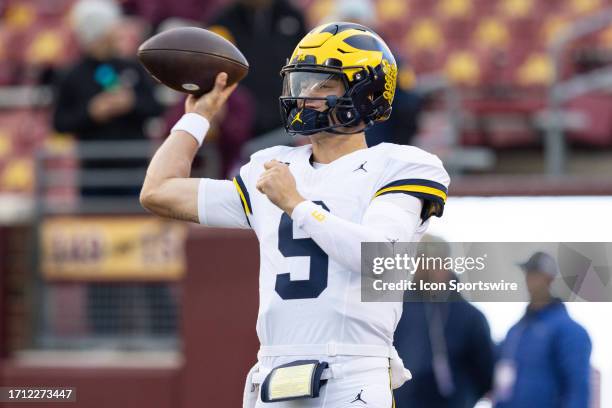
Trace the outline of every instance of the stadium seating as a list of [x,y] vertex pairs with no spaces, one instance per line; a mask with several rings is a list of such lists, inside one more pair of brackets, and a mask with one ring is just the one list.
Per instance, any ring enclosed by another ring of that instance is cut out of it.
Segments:
[[[553,39],[577,19],[596,13],[612,3],[604,0],[444,0],[427,1],[411,0],[378,0],[377,5],[379,23],[377,28],[394,47],[395,51],[411,64],[417,75],[426,73],[441,72],[463,91],[465,114],[481,122],[494,123],[493,127],[479,126],[480,130],[464,129],[464,141],[469,144],[483,144],[498,148],[530,146],[538,143],[538,134],[532,123],[532,116],[545,105],[548,89],[554,79],[553,65],[547,50]],[[561,72],[564,79],[580,71],[573,61],[576,51],[595,47],[611,49],[612,43],[612,28],[573,44]],[[597,129],[571,134],[571,140],[577,144],[610,146],[609,137],[601,137],[605,133],[612,135],[612,127],[605,129],[605,123],[599,120]],[[332,2],[324,0],[303,0],[302,4],[312,10],[311,19],[330,9]],[[578,101],[567,106],[584,111],[587,116],[596,116],[593,104]],[[517,113],[523,117],[511,127],[516,129],[508,134],[498,129],[506,128],[505,123],[515,121]],[[601,102],[609,97],[601,96],[595,97]],[[495,124],[497,118],[501,118],[501,124]]]
[[[78,56],[78,49],[68,23],[68,13],[75,0],[11,0],[0,6],[0,89],[16,89],[15,87],[35,87],[40,84],[41,74],[50,69],[60,69],[66,66]],[[55,160],[50,164],[53,168],[76,169],[76,161],[70,158],[72,140],[66,135],[56,135],[51,128],[50,117],[50,105],[36,106],[38,102],[27,94],[34,106],[23,108],[23,101],[3,101],[0,105],[0,192],[32,194],[34,187],[34,154],[36,150],[43,147],[57,153],[64,152],[67,158]],[[122,39],[120,52],[125,55],[134,55],[146,26],[142,21],[136,18],[131,18],[119,28]],[[56,187],[49,190],[51,197],[72,197],[74,193],[73,189]]]
[[[553,66],[547,50],[552,40],[577,19],[593,14],[612,4],[609,0],[376,0],[377,28],[403,62],[407,60],[417,75],[439,73],[445,75],[461,92],[463,117],[468,118],[464,123],[461,140],[467,145],[481,145],[499,148],[534,146],[539,143],[538,131],[533,125],[533,117],[545,106],[548,90],[554,78]],[[68,12],[75,0],[7,0],[0,9],[0,86],[36,85],[45,69],[65,66],[77,56],[77,49],[67,24]],[[35,113],[2,105],[0,112],[0,191],[31,191],[31,159],[25,160],[52,135],[48,119],[49,112],[42,109]],[[591,126],[569,134],[570,142],[587,146],[612,147],[612,123],[603,112],[612,102],[611,95],[600,93],[579,98],[566,106],[587,118]],[[562,79],[612,62],[612,27],[575,42],[566,52],[561,74]],[[306,12],[311,26],[321,21],[333,11],[334,0],[295,0]],[[122,27],[122,54],[129,55],[133,53],[146,26],[141,20],[136,19]]]

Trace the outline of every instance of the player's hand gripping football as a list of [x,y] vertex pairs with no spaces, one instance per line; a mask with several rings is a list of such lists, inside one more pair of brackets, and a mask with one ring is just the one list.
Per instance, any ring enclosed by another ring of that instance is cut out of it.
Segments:
[[222,72],[217,75],[213,89],[209,92],[199,97],[193,95],[189,95],[185,102],[185,113],[196,113],[202,115],[210,122],[237,86],[237,83],[227,87],[228,74]]
[[264,163],[265,172],[260,175],[256,187],[259,191],[267,196],[270,201],[289,215],[291,215],[295,207],[306,199],[301,196],[297,190],[294,176],[291,173],[287,165],[276,160],[272,160]]

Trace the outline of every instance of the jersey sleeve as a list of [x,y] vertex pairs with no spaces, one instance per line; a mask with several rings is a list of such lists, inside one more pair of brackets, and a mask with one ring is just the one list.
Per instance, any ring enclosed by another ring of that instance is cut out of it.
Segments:
[[208,226],[236,228],[253,228],[255,210],[253,207],[250,193],[254,193],[255,185],[258,174],[257,172],[262,170],[264,161],[278,158],[284,153],[293,149],[287,146],[274,146],[259,151],[251,155],[249,162],[241,167],[239,173],[231,180],[223,180],[201,179],[198,195],[198,211],[200,223]]
[[251,228],[252,208],[248,191],[243,180],[248,177],[249,162],[241,168],[240,173],[236,175],[232,181],[228,180],[201,179],[198,191],[198,215],[201,224],[213,227],[242,228]]
[[432,216],[442,217],[445,203],[447,198],[450,179],[440,160],[436,156],[413,147],[403,146],[395,146],[394,150],[389,155],[386,168],[381,178],[377,184],[373,199],[381,196],[393,194],[407,194],[421,199],[423,203],[421,214],[421,219],[425,222]]

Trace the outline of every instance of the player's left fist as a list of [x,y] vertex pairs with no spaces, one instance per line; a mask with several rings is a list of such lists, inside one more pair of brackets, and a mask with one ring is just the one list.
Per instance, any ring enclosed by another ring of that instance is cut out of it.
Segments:
[[260,176],[256,186],[259,191],[267,196],[270,201],[289,215],[292,213],[294,208],[305,199],[301,196],[297,190],[295,179],[291,173],[287,165],[276,160],[272,160],[264,163],[265,170]]

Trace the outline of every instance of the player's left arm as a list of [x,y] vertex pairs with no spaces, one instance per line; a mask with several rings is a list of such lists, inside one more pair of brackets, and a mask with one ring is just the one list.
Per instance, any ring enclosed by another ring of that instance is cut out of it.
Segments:
[[306,232],[329,257],[352,271],[360,272],[361,266],[361,242],[408,242],[412,240],[415,232],[421,223],[420,215],[423,205],[420,199],[408,196],[401,197],[383,197],[373,200],[365,213],[362,223],[351,222],[329,212],[311,201],[303,201],[292,211],[291,216],[297,226]]
[[[275,161],[271,161],[264,164],[265,170],[257,184],[258,190],[267,196],[276,205],[292,217],[295,223],[310,236],[329,257],[353,271],[361,271],[361,242],[407,242],[411,241],[417,229],[428,218],[424,216],[424,210],[430,208],[430,201],[413,194],[379,194],[372,201],[365,214],[361,223],[351,222],[331,213],[313,202],[302,197],[297,190],[295,180],[285,164]],[[401,190],[387,190],[401,192]]]

